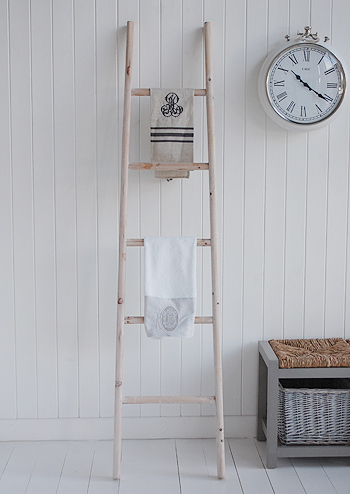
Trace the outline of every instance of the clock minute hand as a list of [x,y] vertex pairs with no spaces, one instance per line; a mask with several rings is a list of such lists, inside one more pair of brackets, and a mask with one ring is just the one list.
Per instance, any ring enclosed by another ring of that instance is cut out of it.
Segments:
[[301,83],[311,91],[315,93],[318,96],[323,99],[327,99],[320,93],[319,93],[308,85],[308,84],[301,79],[301,77],[292,70],[291,71]]

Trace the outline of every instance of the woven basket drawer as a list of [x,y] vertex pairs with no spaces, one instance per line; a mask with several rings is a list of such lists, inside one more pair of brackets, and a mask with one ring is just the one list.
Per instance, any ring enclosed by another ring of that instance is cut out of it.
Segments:
[[278,435],[282,444],[346,444],[350,442],[350,379],[281,379],[279,385]]

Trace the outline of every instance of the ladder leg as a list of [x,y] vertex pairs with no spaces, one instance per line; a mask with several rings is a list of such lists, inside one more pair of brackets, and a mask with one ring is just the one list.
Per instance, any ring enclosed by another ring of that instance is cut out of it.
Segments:
[[216,202],[215,169],[215,142],[214,119],[214,105],[212,73],[211,34],[211,25],[207,21],[204,26],[205,42],[206,91],[207,115],[208,141],[209,178],[210,196],[210,218],[211,240],[211,254],[212,288],[213,324],[213,339],[215,386],[216,420],[217,473],[218,478],[224,478],[225,474],[225,456],[224,433],[223,404],[222,377],[222,364],[220,334],[220,305],[219,282],[218,259],[217,207]]
[[128,188],[128,169],[129,155],[130,133],[131,97],[132,55],[133,51],[133,40],[134,22],[128,21],[127,28],[126,59],[123,128],[121,168],[121,185],[120,208],[119,235],[119,256],[118,279],[117,331],[116,354],[115,408],[114,421],[113,475],[115,479],[120,479],[121,455],[121,444],[122,408],[123,396],[122,392],[123,374],[124,332],[124,313],[125,285],[126,251],[127,200]]

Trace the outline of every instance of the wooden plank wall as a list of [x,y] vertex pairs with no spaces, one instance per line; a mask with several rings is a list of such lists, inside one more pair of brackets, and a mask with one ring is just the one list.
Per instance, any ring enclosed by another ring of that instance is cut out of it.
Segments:
[[[113,414],[118,218],[118,185],[123,93],[126,21],[135,21],[133,87],[204,87],[204,54],[202,27],[205,21],[212,21],[218,177],[225,414],[232,427],[256,414],[257,340],[273,338],[350,337],[349,302],[349,108],[331,125],[313,133],[295,133],[282,130],[266,118],[257,97],[257,77],[261,63],[269,51],[284,43],[284,37],[310,24],[350,63],[349,2],[345,0],[88,0],[8,0],[0,3],[0,231],[1,238],[0,261],[0,417],[4,426],[31,419],[97,419],[110,419]],[[213,394],[211,326],[198,327],[192,340],[167,339],[154,341],[147,338],[142,327],[136,326],[126,328],[125,385],[128,394]],[[136,171],[130,173],[128,236],[135,238],[147,235],[192,235],[209,238],[208,178],[206,172],[192,172],[189,180],[158,181],[151,173]],[[182,416],[204,418],[213,414],[212,405],[126,405],[124,414],[132,419],[170,419]],[[149,161],[149,98],[132,98],[131,161]],[[126,314],[139,316],[143,310],[143,249],[132,247],[128,253]],[[211,315],[209,249],[198,249],[198,315]],[[207,151],[204,99],[195,98],[195,161],[206,161]]]

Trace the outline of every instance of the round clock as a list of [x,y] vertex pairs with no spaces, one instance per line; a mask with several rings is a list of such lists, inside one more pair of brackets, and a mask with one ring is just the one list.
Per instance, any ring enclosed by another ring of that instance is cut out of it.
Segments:
[[336,115],[344,100],[346,89],[346,70],[336,55],[325,46],[312,42],[300,41],[276,53],[272,53],[264,62],[259,75],[259,96],[262,104],[269,117],[277,123],[290,130],[312,130],[317,129],[329,123]]

